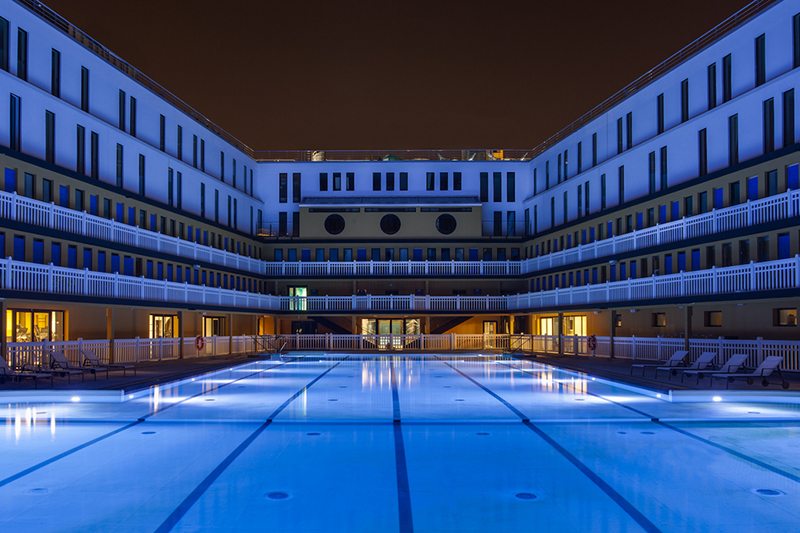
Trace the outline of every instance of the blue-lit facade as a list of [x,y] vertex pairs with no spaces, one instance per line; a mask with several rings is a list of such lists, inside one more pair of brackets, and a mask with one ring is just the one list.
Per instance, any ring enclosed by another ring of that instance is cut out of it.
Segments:
[[244,335],[263,333],[503,333],[796,338],[800,277],[797,90],[800,61],[800,1],[754,2],[539,147],[523,150],[465,150],[386,152],[256,151],[243,143],[37,2],[0,0],[0,167],[4,171],[0,207],[3,315],[6,341],[149,336]]

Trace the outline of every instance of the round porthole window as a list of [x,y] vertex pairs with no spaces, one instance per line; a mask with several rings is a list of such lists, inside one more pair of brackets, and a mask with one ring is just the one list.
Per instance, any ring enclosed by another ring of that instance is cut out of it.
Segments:
[[345,226],[345,220],[341,215],[337,214],[332,214],[325,219],[324,224],[325,229],[329,234],[336,235],[340,234],[344,230]]
[[381,230],[386,234],[391,235],[396,234],[400,230],[401,224],[399,217],[393,214],[387,214],[381,218],[380,225]]
[[442,234],[447,235],[452,234],[455,230],[457,226],[456,219],[452,215],[448,214],[443,214],[436,218],[436,229]]

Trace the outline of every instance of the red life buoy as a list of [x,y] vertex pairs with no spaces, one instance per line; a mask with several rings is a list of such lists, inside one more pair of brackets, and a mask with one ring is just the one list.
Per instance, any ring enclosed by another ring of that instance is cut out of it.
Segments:
[[596,350],[597,346],[597,340],[595,335],[592,335],[588,338],[587,343],[589,350],[593,351]]
[[203,349],[205,345],[205,341],[204,337],[200,336],[197,336],[195,340],[195,345],[198,351],[204,350]]

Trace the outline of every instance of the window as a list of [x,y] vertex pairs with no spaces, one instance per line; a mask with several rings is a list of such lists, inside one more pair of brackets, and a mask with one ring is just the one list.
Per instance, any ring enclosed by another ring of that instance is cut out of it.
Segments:
[[580,140],[577,144],[577,172],[579,175],[582,171],[582,143]]
[[666,313],[662,312],[652,313],[652,327],[667,327],[667,322]]
[[61,52],[55,49],[51,49],[51,93],[53,96],[60,97],[61,77]]
[[76,125],[76,171],[80,174],[85,174],[85,128],[80,125]]
[[167,192],[168,204],[169,206],[173,206],[174,200],[174,171],[172,168],[168,168]]
[[52,180],[48,179],[42,179],[42,201],[48,203],[53,201],[53,184]]
[[183,153],[183,130],[182,126],[178,125],[177,128],[177,149],[176,154],[178,159],[182,160]]
[[774,309],[774,325],[781,327],[795,327],[798,325],[797,316],[797,308],[780,308],[778,309]]
[[24,175],[23,192],[24,196],[31,198],[36,198],[35,189],[35,175],[25,172]]
[[668,184],[668,159],[667,146],[660,147],[660,189],[662,190],[667,188]]
[[335,191],[341,191],[342,187],[342,179],[341,174],[340,172],[336,172],[332,174],[332,190]]
[[502,236],[502,211],[495,211],[493,214],[493,236]]
[[45,116],[45,160],[50,163],[55,163],[55,114],[51,111],[47,110]]
[[488,202],[488,172],[480,172],[480,202]]
[[[166,125],[166,120],[164,115],[159,115],[159,148],[161,151],[165,151]],[[221,151],[221,156],[225,156],[224,155]],[[223,171],[222,171],[224,176],[224,169]]]
[[763,147],[764,153],[772,152],[775,148],[774,137],[774,98],[769,98],[763,102],[762,108],[763,126]]
[[664,94],[660,93],[657,97],[657,133],[659,134],[663,133],[665,129],[664,114]]
[[704,323],[706,327],[722,327],[722,311],[706,311],[704,315]]
[[515,202],[515,172],[506,172],[506,190],[507,202]]
[[435,187],[435,173],[433,172],[426,172],[426,190],[429,191],[433,191]]
[[279,203],[287,203],[288,173],[279,173]]
[[28,33],[24,30],[18,27],[17,52],[17,76],[23,80],[27,80],[28,74]]
[[493,202],[502,202],[502,174],[499,172],[493,172]]
[[698,176],[705,176],[708,171],[707,137],[707,130],[704,128],[698,132]]
[[326,173],[320,173],[319,176],[319,190],[322,192],[328,191],[328,174]]
[[[633,125],[632,112],[628,112],[626,115],[626,148],[628,149],[632,148],[633,142]],[[566,151],[565,153],[565,167],[566,165]]]
[[686,122],[689,118],[689,83],[688,79],[681,80],[681,122]]
[[81,91],[80,106],[83,111],[88,112],[89,110],[89,71],[87,68],[82,66],[81,69]]
[[655,151],[651,151],[648,156],[648,167],[649,189],[649,193],[652,194],[656,191],[656,155]]
[[793,67],[796,68],[800,65],[800,12],[799,14],[794,15],[792,21],[792,25],[793,33],[792,31],[793,47]]
[[620,205],[624,203],[625,199],[625,185],[624,166],[620,166],[618,169],[618,185],[619,189],[618,202]]
[[387,172],[386,175],[386,190],[389,191],[394,191],[395,187],[395,173],[393,172]]
[[[404,191],[408,190],[408,172],[400,172],[399,181],[399,190]],[[460,189],[460,173],[454,173],[458,175],[459,182],[459,191]],[[455,174],[454,179],[455,181]]]
[[350,172],[346,173],[346,190],[349,191],[354,191],[354,181],[355,181],[353,172]]
[[766,77],[765,50],[765,34],[762,34],[755,38],[755,85],[758,86],[762,85],[765,81]]
[[737,164],[739,160],[738,119],[738,114],[733,114],[728,119],[728,149],[729,153],[728,162],[730,166]]
[[[380,191],[381,189],[381,174],[378,172],[373,172],[372,177],[372,187],[373,191]],[[433,189],[428,189],[431,190]]]
[[10,94],[10,106],[9,119],[10,131],[9,148],[18,152],[21,148],[21,98],[14,94]]
[[99,179],[99,136],[97,132],[92,131],[90,134],[90,163],[91,165],[90,176],[95,179]]
[[621,117],[617,119],[616,132],[617,130],[617,154],[620,154],[623,150],[623,120]]
[[794,144],[795,134],[795,93],[794,89],[789,89],[783,93],[782,104],[783,102],[783,146],[786,147]]
[[601,190],[601,209],[605,209],[607,204],[606,178],[606,174],[601,174],[601,182],[600,186]]
[[769,236],[762,236],[757,238],[757,261],[761,262],[769,260]]
[[598,157],[597,156],[597,133],[593,133],[592,136],[592,166],[596,166]]
[[440,172],[439,176],[440,180],[440,185],[439,190],[441,191],[445,191],[449,190],[449,174],[446,172]]
[[123,187],[123,145],[118,143],[116,146],[116,183],[117,187]]
[[143,154],[139,154],[139,194],[143,196],[145,195],[145,157]]
[[714,63],[707,66],[707,88],[708,110],[712,109],[716,107],[717,101],[717,94],[716,71],[716,63]]
[[722,101],[726,102],[730,100],[732,96],[732,89],[731,85],[732,75],[732,60],[731,53],[722,58],[722,79],[723,83],[722,94]]
[[9,21],[0,16],[0,69],[7,71],[9,70]]
[[126,107],[127,97],[125,91],[120,89],[118,93],[118,129],[125,131],[126,125]]

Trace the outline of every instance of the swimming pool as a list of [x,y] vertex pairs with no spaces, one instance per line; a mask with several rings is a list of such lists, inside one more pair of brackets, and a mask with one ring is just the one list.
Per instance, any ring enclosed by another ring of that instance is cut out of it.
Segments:
[[505,358],[431,356],[407,358],[298,357],[279,361],[261,360],[178,384],[158,387],[128,401],[116,403],[75,402],[2,405],[4,424],[0,437],[0,527],[6,531],[196,531],[200,530],[275,531],[604,531],[679,530],[734,531],[796,528],[800,517],[800,410],[797,405],[716,402],[671,403],[615,385],[532,362]]

